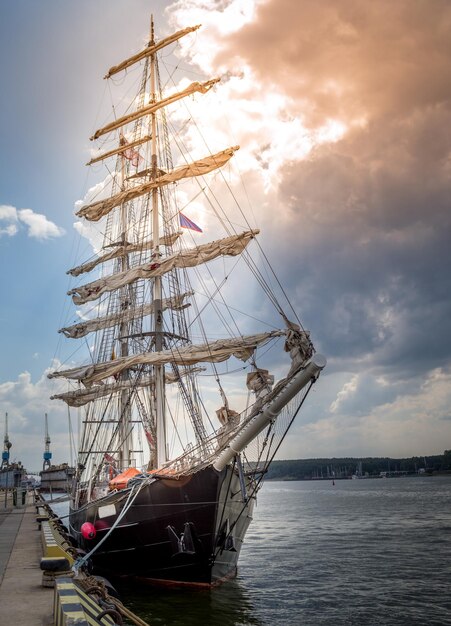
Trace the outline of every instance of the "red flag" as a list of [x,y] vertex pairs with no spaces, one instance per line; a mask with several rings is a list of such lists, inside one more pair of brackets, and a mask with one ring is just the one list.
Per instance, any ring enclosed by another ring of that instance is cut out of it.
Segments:
[[[138,151],[132,148],[128,148],[123,151],[120,154],[130,161],[134,167],[137,167],[140,162],[142,158]],[[127,142],[123,134],[121,132],[120,137],[120,146],[128,146]]]

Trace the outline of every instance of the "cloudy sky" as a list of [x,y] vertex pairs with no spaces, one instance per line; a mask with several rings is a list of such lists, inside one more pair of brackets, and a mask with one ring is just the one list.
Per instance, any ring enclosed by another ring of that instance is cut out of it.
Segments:
[[94,183],[83,164],[89,159],[89,137],[97,126],[107,88],[102,78],[107,68],[141,48],[148,35],[149,14],[154,11],[159,38],[184,26],[202,23],[202,29],[179,45],[178,53],[200,77],[223,76],[217,96],[225,106],[203,113],[208,135],[215,143],[227,125],[242,148],[236,158],[262,229],[262,242],[318,350],[328,357],[328,366],[280,454],[279,458],[304,458],[324,456],[404,456],[437,454],[451,447],[451,80],[451,4],[446,0],[302,0],[182,0],[174,2],[139,0],[80,0],[71,3],[54,0],[6,0],[0,6],[0,57],[2,84],[0,92],[0,321],[0,435],[7,411],[13,458],[22,460],[30,470],[41,467],[44,413],[48,411],[55,462],[68,461],[67,409],[47,399],[52,392],[46,374],[59,350],[57,329],[65,323],[70,305],[65,293],[70,285],[64,270],[72,266],[80,241],[74,228],[74,205]]

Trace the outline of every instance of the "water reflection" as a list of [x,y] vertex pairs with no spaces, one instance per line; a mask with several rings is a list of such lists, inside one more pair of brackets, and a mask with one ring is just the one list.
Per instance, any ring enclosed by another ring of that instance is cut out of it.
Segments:
[[202,624],[206,626],[263,626],[263,622],[256,617],[254,608],[249,590],[239,579],[235,579],[210,590],[167,590],[156,588],[137,588],[129,584],[116,586],[122,598],[126,598],[126,606],[154,626],[198,626]]

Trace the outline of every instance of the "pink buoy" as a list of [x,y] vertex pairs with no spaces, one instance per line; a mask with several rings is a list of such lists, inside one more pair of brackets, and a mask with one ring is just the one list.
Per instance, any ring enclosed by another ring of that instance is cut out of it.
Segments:
[[81,533],[84,538],[90,540],[96,537],[96,530],[95,526],[91,523],[90,522],[86,522],[82,524],[81,529]]

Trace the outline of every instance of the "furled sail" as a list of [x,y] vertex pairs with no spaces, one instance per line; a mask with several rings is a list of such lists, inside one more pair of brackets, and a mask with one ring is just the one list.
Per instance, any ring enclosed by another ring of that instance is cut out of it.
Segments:
[[[87,388],[82,388],[51,396],[50,399],[59,399],[64,401],[69,406],[76,407],[80,407],[97,399],[108,396],[111,394],[137,388],[151,387],[154,383],[154,378],[149,376],[131,380],[119,381],[114,383],[97,385]],[[198,366],[197,368],[188,368],[184,370],[180,370],[177,375],[168,372],[165,375],[165,383],[171,383],[177,382],[180,378],[189,374],[198,373],[206,369]]]
[[119,357],[113,360],[67,370],[53,372],[48,374],[49,378],[61,377],[80,381],[87,387],[137,365],[163,365],[169,363],[181,366],[188,366],[203,362],[222,362],[233,356],[244,361],[248,360],[259,345],[263,345],[271,339],[285,335],[285,331],[280,330],[235,338],[217,340],[206,344],[185,346],[170,350],[165,350],[158,352],[147,352],[124,357]]
[[[122,322],[128,322],[138,318],[153,314],[154,310],[153,302],[139,307],[132,308],[113,314],[84,321],[68,327],[62,327],[59,331],[69,338],[77,339],[83,337],[92,332],[111,327]],[[181,310],[191,305],[184,302],[185,298],[190,296],[194,293],[191,291],[182,294],[176,295],[170,298],[163,299],[161,302],[161,311],[168,309],[177,310]]]
[[154,180],[118,193],[111,197],[82,207],[76,214],[79,217],[83,217],[90,221],[97,221],[110,212],[114,207],[150,192],[151,190],[185,178],[203,175],[208,173],[222,166],[229,161],[239,146],[234,146],[218,153],[179,167],[170,172],[158,177]]
[[67,295],[72,295],[73,302],[78,305],[95,300],[104,293],[117,289],[140,279],[148,279],[160,276],[176,268],[182,268],[193,267],[221,256],[235,256],[241,253],[252,239],[258,234],[260,230],[251,230],[219,240],[203,244],[197,247],[181,251],[167,257],[155,260],[149,263],[102,278],[82,286],[77,287],[69,291]]
[[157,51],[170,44],[173,43],[186,35],[197,30],[201,25],[201,24],[183,29],[163,39],[157,43],[149,46],[143,50],[115,66],[111,67],[105,77],[106,79],[138,62],[146,57],[156,53]]
[[198,92],[204,94],[208,92],[216,83],[220,81],[219,77],[202,83],[195,81],[183,90],[175,93],[167,97],[160,101],[151,103],[138,109],[134,112],[117,119],[96,131],[90,139],[95,140],[104,135],[117,129],[142,117],[156,112],[158,110],[183,98]]
[[86,165],[91,165],[105,159],[118,154],[123,154],[124,151],[132,149],[147,142],[152,139],[150,135],[145,136],[132,142],[128,142],[125,144],[120,145],[116,148],[103,153],[96,156],[91,159]]
[[[77,276],[90,271],[100,264],[129,253],[142,251],[154,248],[154,244],[153,240],[137,243],[117,244],[113,249],[102,255],[97,257],[94,259],[67,271],[67,273],[73,276]],[[172,246],[182,233],[180,232],[174,232],[159,239],[159,245]]]

